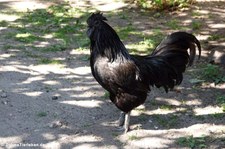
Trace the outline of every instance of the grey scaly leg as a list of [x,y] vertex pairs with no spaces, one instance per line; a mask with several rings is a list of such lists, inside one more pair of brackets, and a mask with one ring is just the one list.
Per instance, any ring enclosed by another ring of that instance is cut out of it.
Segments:
[[123,112],[121,112],[120,115],[118,122],[118,126],[123,126],[124,125],[125,117],[125,113]]
[[129,130],[130,116],[130,112],[129,112],[125,114],[124,128],[124,133],[127,133]]

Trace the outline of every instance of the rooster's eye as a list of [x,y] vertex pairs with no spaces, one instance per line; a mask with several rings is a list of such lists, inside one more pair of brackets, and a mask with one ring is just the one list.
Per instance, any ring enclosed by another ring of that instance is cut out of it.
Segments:
[[97,26],[100,24],[100,21],[95,21],[94,25]]

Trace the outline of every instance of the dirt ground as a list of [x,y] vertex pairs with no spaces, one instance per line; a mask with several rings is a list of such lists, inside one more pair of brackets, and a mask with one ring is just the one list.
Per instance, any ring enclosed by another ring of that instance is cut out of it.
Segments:
[[[210,58],[211,49],[219,47],[224,53],[225,41],[205,41],[211,34],[221,33],[224,37],[225,29],[225,5],[224,1],[211,2],[207,1],[200,1],[189,10],[185,10],[181,12],[168,12],[168,17],[160,19],[153,19],[151,15],[142,15],[140,11],[130,10],[130,17],[132,18],[134,27],[142,32],[150,30],[158,25],[163,27],[166,21],[175,18],[182,21],[183,24],[188,24],[191,19],[191,10],[197,10],[202,14],[200,20],[204,23],[200,30],[196,34],[203,46],[202,59],[194,64],[193,68],[189,68],[185,74],[183,83],[174,91],[172,91],[167,94],[161,89],[153,89],[149,95],[145,104],[132,111],[131,124],[131,130],[126,134],[117,131],[116,126],[116,121],[119,116],[119,110],[104,96],[105,92],[92,76],[90,71],[89,62],[84,60],[83,57],[88,55],[90,51],[69,50],[49,53],[49,57],[64,59],[66,63],[57,65],[36,65],[36,61],[32,57],[28,57],[18,49],[0,50],[0,148],[33,148],[56,149],[85,148],[108,148],[112,149],[121,148],[133,149],[140,148],[190,148],[191,144],[195,144],[195,148],[225,148],[225,122],[224,113],[221,107],[216,104],[216,95],[225,95],[225,84],[222,83],[215,86],[214,83],[206,83],[195,88],[193,83],[189,82],[193,77],[192,72],[197,69],[199,64],[208,62]],[[0,1],[0,9],[7,8],[26,10],[27,9],[46,8],[50,3],[35,1],[21,1]],[[90,0],[88,5],[102,11],[110,11],[114,9],[119,9],[128,8],[127,4],[120,2]],[[112,16],[108,22],[113,26],[123,23],[116,16]],[[194,139],[189,139],[188,146],[179,139],[182,138],[201,138],[204,140],[196,143]],[[6,44],[15,44],[11,41],[0,37],[0,46],[2,47]],[[78,6],[86,7],[83,1],[73,1]],[[210,12],[212,17],[205,17],[203,16]],[[1,35],[4,35],[4,29],[0,28]],[[165,32],[172,32],[165,27]],[[12,17],[7,20],[16,19]],[[201,142],[202,146],[197,143]],[[128,39],[125,43],[129,43]]]

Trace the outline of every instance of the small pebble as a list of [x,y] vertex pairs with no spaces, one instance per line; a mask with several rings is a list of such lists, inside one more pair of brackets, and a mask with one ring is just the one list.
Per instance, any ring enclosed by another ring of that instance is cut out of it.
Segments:
[[89,132],[87,130],[83,130],[82,129],[81,133],[85,134]]
[[9,102],[10,101],[2,101],[2,104],[7,105]]
[[48,127],[52,128],[56,128],[58,126],[54,123],[48,125],[50,126]]
[[59,98],[59,96],[52,96],[52,100],[58,100]]
[[50,128],[54,128],[66,126],[68,125],[68,123],[63,121],[56,121],[50,124],[49,125]]
[[152,123],[152,120],[149,120],[150,123]]
[[1,98],[7,98],[7,95],[4,91],[1,95]]

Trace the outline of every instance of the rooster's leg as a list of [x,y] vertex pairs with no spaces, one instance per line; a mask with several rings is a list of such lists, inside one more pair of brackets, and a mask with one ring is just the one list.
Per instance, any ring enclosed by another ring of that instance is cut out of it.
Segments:
[[127,133],[129,130],[130,116],[130,112],[129,112],[125,114],[125,118],[124,127],[124,133]]
[[125,113],[123,112],[121,112],[120,115],[118,122],[118,126],[123,126],[124,125],[125,117]]

